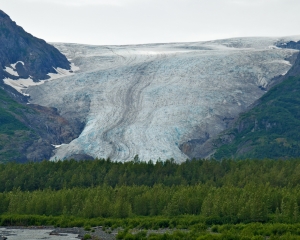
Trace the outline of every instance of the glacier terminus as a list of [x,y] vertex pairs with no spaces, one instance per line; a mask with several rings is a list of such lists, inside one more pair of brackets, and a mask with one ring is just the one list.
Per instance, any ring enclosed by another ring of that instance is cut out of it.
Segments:
[[223,118],[233,118],[246,109],[265,93],[269,86],[276,77],[284,74],[290,69],[299,50],[277,48],[276,43],[280,41],[291,40],[283,38],[237,38],[231,39],[191,43],[152,44],[140,45],[116,46],[97,46],[61,43],[53,43],[77,68],[74,74],[62,77],[23,89],[23,93],[30,96],[29,103],[57,108],[60,114],[70,121],[76,118],[85,125],[79,137],[68,143],[57,146],[51,160],[64,160],[75,154],[85,154],[97,158],[109,158],[114,161],[130,161],[137,154],[142,161],[154,161],[173,158],[177,162],[184,162],[189,157],[179,148],[183,143],[195,139],[211,138],[216,136],[227,127]]

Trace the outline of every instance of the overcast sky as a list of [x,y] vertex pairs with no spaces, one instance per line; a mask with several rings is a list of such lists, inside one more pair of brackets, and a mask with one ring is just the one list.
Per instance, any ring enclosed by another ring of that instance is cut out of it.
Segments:
[[298,25],[300,21],[300,0],[0,0],[0,8],[28,32],[49,42],[67,42],[106,45],[116,45],[144,43],[179,42],[188,42],[247,36],[279,36],[300,35],[300,29]]

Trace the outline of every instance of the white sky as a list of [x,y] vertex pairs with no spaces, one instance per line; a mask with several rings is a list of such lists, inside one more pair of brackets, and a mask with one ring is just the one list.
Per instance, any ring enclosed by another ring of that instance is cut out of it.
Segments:
[[173,42],[184,42],[208,40],[233,37],[254,36],[279,36],[300,35],[300,30],[297,25],[300,21],[300,0],[0,0],[0,8],[28,32],[49,42],[69,42],[104,45]]

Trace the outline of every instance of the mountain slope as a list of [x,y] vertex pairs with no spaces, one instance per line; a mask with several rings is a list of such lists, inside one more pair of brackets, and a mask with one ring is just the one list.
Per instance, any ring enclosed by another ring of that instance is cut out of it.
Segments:
[[[213,156],[218,159],[231,157],[236,158],[284,158],[299,157],[300,153],[300,54],[294,65],[286,75],[282,78],[280,83],[272,88],[262,98],[258,100],[252,109],[240,115],[240,116],[233,125],[233,127],[221,134],[214,144],[219,147]],[[296,48],[300,47],[300,43],[290,43],[282,45]]]
[[78,136],[83,127],[82,123],[75,120],[70,122],[60,116],[56,108],[44,107],[33,104],[28,104],[28,95],[24,96],[21,90],[26,88],[26,85],[30,85],[42,79],[48,79],[49,75],[57,73],[56,69],[64,68],[66,71],[70,69],[70,64],[66,57],[51,45],[47,44],[44,40],[36,38],[25,31],[9,18],[9,16],[0,10],[0,115],[0,163],[14,161],[20,162],[33,161],[39,161],[50,158],[55,148],[53,145],[58,145],[65,142],[69,142]]
[[10,18],[7,14],[0,10],[0,80],[5,77],[13,79],[23,78],[27,80],[30,76],[33,81],[50,78],[47,74],[56,72],[55,68],[70,69],[70,63],[63,54],[62,54],[55,48],[51,45],[47,44],[44,40],[37,38],[26,32],[14,22]]
[[227,144],[219,148],[213,156],[218,159],[231,157],[236,158],[283,158],[298,157],[300,153],[300,77],[290,78],[272,88],[267,94],[260,99],[260,104],[248,112],[241,114],[234,127],[230,131],[226,131],[226,135],[220,136],[219,142],[224,143],[229,140],[230,144]]
[[20,162],[33,161],[39,161],[50,158],[54,149],[53,145],[57,145],[63,142],[69,142],[77,136],[82,129],[80,129],[70,123],[59,115],[56,109],[43,107],[36,105],[27,105],[21,104],[12,99],[4,90],[0,88],[0,163],[14,161]]

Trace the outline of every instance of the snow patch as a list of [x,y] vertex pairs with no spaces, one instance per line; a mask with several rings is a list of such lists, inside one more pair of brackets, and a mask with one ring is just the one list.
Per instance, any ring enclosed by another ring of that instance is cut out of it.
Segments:
[[272,45],[267,47],[270,49],[280,49],[280,48],[274,45]]
[[54,68],[57,73],[50,73],[46,74],[51,78],[47,80],[52,80],[67,76],[73,75],[74,74],[68,71],[70,70],[66,70],[61,68]]
[[19,76],[17,72],[12,68],[8,67],[5,67],[4,71],[5,71],[11,75],[19,77],[17,76]]
[[[6,84],[12,87],[25,96],[30,96],[29,94],[22,92],[30,86],[35,86],[40,85],[46,82],[47,81],[49,81],[69,76],[74,75],[74,72],[78,71],[80,67],[75,66],[72,62],[71,66],[71,70],[68,70],[60,68],[54,68],[57,73],[51,73],[47,74],[50,78],[51,79],[42,80],[35,82],[33,81],[31,76],[27,79],[21,78],[17,80],[9,79],[11,78],[6,78],[2,81]],[[16,64],[19,62],[23,64],[24,66],[24,62],[18,61],[17,63],[13,64],[11,64],[12,68],[6,67],[5,71],[6,71],[12,75],[16,76],[20,76],[14,71]]]
[[19,62],[20,63],[24,66],[24,62],[20,61],[15,62],[17,63],[11,64],[11,67],[5,67],[4,71],[5,71],[11,75],[19,77],[18,73],[16,71],[16,66]]
[[74,63],[71,63],[70,67],[71,65],[71,71],[75,72],[80,70],[80,69],[77,65],[76,67]]
[[50,73],[46,74],[51,78],[49,79],[47,79],[49,80],[47,81],[56,79],[69,76],[74,75],[74,72],[78,71],[80,68],[74,65],[74,63],[71,63],[71,70],[67,70],[62,68],[54,68],[57,73]]
[[270,61],[270,63],[274,63],[285,64],[289,66],[293,66],[292,65],[289,61],[285,60],[272,60],[274,61]]
[[20,78],[22,79],[15,80],[8,78],[3,79],[4,83],[12,87],[22,94],[26,96],[30,96],[29,95],[22,92],[22,91],[30,86],[32,86],[39,85],[45,83],[43,82],[45,81],[35,82],[30,78],[26,79]]
[[268,83],[268,81],[265,77],[261,76],[258,76],[258,81],[257,85],[264,87],[264,88],[267,87]]
[[65,144],[57,145],[51,144],[53,147],[58,148],[62,146],[63,145]]
[[12,64],[11,65],[11,66],[14,70],[16,66],[19,62],[20,63],[24,66],[25,65],[23,61],[17,61],[16,63]]

